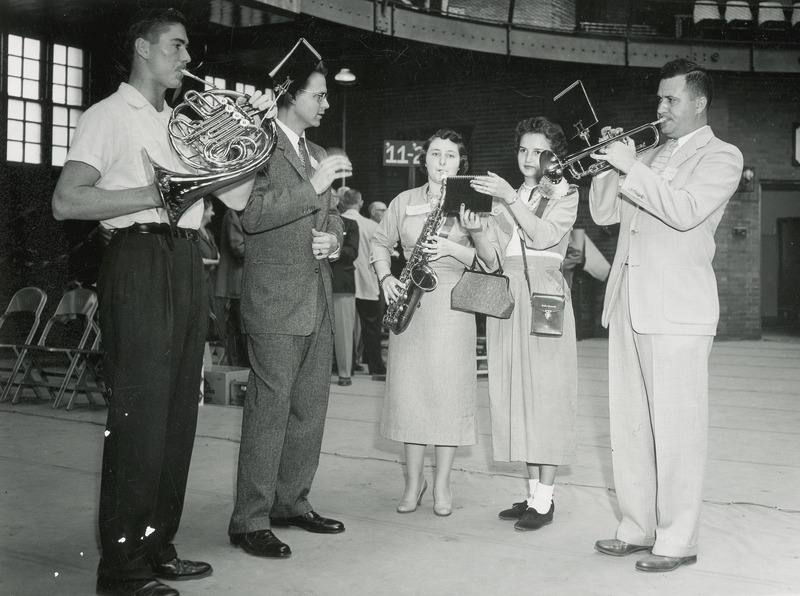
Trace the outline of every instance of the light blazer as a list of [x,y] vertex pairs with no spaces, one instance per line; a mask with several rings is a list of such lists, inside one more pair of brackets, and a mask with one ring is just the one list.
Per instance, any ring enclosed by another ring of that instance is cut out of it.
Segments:
[[[241,307],[245,333],[267,333],[305,336],[312,333],[319,308],[325,306],[317,303],[317,283],[321,275],[332,326],[333,307],[330,264],[327,259],[317,261],[312,254],[312,228],[335,234],[341,247],[343,236],[343,223],[333,203],[331,191],[318,195],[308,179],[299,157],[283,131],[278,126],[276,151],[257,176],[251,196],[241,218],[246,244]],[[317,145],[307,141],[308,151],[318,162],[325,158],[326,152]]]
[[648,334],[715,335],[719,316],[717,288],[712,262],[715,252],[714,234],[729,199],[737,189],[743,166],[742,154],[737,148],[716,138],[709,127],[704,127],[672,154],[662,174],[657,174],[648,167],[663,146],[644,154],[624,178],[614,171],[594,177],[590,192],[590,208],[593,219],[599,225],[620,224],[617,248],[606,291],[602,323],[607,327],[618,296],[622,268],[627,260],[628,268],[631,321],[635,332]]

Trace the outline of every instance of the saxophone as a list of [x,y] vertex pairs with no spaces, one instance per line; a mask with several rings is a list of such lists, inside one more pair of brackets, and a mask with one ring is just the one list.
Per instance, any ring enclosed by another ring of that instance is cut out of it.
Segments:
[[420,299],[423,293],[431,292],[438,286],[438,277],[436,273],[428,264],[429,255],[423,251],[423,244],[429,236],[437,232],[445,218],[444,205],[444,197],[446,186],[446,178],[442,178],[441,191],[435,208],[430,212],[426,220],[412,252],[401,274],[399,281],[403,286],[400,295],[388,305],[383,320],[383,325],[389,328],[394,334],[400,334],[407,328],[416,310],[420,305]]

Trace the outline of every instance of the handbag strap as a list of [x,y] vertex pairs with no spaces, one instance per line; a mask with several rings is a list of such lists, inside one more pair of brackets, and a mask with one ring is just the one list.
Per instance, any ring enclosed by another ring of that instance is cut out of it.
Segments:
[[503,275],[503,269],[500,263],[499,257],[496,252],[496,259],[498,263],[498,267],[496,271],[487,271],[479,261],[476,253],[474,256],[473,261],[468,270],[475,270],[477,265],[477,269],[484,273],[494,275]]
[[[527,250],[522,235],[523,232],[521,226],[517,220],[517,222],[519,233],[519,238],[521,246],[521,250],[523,258],[525,278],[529,289],[529,296],[532,296],[532,291],[529,276],[527,258],[526,254]],[[536,217],[541,218],[544,211],[549,201],[549,197],[543,195],[534,214]],[[530,197],[533,193],[535,189],[531,189]]]

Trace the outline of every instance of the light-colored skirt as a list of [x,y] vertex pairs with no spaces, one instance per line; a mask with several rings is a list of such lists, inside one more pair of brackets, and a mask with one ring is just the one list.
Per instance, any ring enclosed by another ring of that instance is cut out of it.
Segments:
[[422,295],[420,305],[406,330],[398,336],[390,332],[388,352],[387,375],[380,430],[381,436],[393,440],[412,443],[442,445],[474,445],[477,441],[476,416],[476,331],[474,315],[450,310],[450,295],[452,288],[462,275],[463,267],[436,268],[439,284],[434,291]]
[[531,335],[531,308],[522,257],[508,257],[504,265],[505,274],[509,277],[512,292],[515,298],[515,309],[510,319],[487,318],[487,344],[489,372],[489,390],[494,460],[556,465],[574,463],[576,459],[577,355],[574,315],[569,290],[564,283],[554,283],[553,277],[560,279],[558,260],[546,257],[527,257],[532,290],[550,294],[560,293],[563,286],[567,297],[562,337],[554,338]]

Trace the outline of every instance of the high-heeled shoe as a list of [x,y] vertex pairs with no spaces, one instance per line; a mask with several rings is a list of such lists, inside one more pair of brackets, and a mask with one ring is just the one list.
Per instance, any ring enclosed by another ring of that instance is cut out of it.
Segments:
[[450,490],[450,498],[445,501],[437,501],[436,496],[436,491],[434,485],[433,495],[434,503],[433,510],[436,515],[444,517],[451,515],[452,511],[452,490]]
[[397,512],[402,514],[414,512],[421,503],[422,498],[427,488],[427,481],[423,477],[423,482],[419,494],[414,502],[410,502],[406,500],[401,500],[397,507]]

